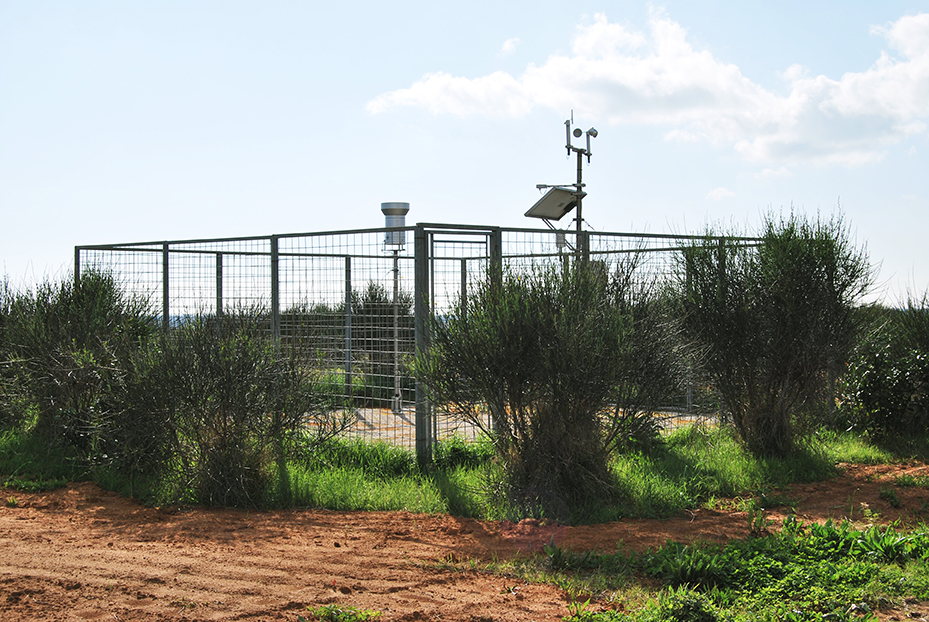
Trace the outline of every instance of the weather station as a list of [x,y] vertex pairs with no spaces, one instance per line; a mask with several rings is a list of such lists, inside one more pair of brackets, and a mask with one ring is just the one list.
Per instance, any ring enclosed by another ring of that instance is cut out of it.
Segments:
[[[589,165],[592,153],[591,146],[591,139],[598,137],[598,131],[592,127],[585,132],[579,128],[572,129],[573,121],[573,110],[571,118],[565,121],[566,133],[566,146],[568,158],[572,152],[576,154],[577,160],[577,177],[575,183],[554,185],[546,184],[537,184],[537,189],[542,190],[549,189],[525,214],[526,217],[541,218],[549,228],[556,229],[551,221],[558,221],[576,207],[576,214],[575,218],[578,241],[578,251],[580,254],[583,221],[582,212],[582,202],[586,194],[583,181],[583,158],[586,156]],[[572,136],[578,139],[586,135],[586,147],[577,147],[572,144]],[[564,233],[559,231],[558,241],[560,249],[564,244]]]
[[385,217],[385,228],[384,249],[393,255],[393,290],[392,294],[393,318],[393,378],[394,392],[391,402],[391,409],[394,414],[401,415],[403,406],[402,400],[400,369],[399,288],[400,273],[399,262],[399,253],[405,249],[405,217],[411,206],[406,202],[386,202],[381,204],[381,210]]

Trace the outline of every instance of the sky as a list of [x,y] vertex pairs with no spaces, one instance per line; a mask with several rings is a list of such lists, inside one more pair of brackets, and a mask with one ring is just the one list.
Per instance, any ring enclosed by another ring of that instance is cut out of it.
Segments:
[[[408,225],[418,222],[545,228],[523,214],[541,196],[536,184],[573,184],[577,162],[565,150],[565,119],[598,131],[585,172],[584,228],[612,232],[701,233],[708,229],[753,233],[767,214],[798,213],[812,219],[840,217],[877,270],[874,297],[893,303],[929,290],[929,2],[913,0],[773,1],[749,0],[444,2],[192,1],[0,0],[0,275],[17,287],[69,275],[76,245],[329,231],[383,226],[380,202],[409,201]],[[555,226],[573,228],[568,216]]]

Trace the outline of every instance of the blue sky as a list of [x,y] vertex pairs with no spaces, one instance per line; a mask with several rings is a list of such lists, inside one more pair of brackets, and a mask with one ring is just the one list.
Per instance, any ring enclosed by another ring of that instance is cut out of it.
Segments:
[[409,222],[442,222],[523,227],[543,224],[522,215],[540,196],[535,184],[573,182],[575,161],[566,159],[563,122],[572,114],[580,128],[597,127],[583,213],[588,228],[603,231],[700,232],[709,224],[752,230],[769,209],[831,216],[839,205],[856,238],[880,267],[878,294],[892,300],[929,287],[929,2],[885,0],[881,2],[641,1],[423,2],[70,2],[0,0],[0,271],[16,285],[68,274],[75,245],[381,227],[380,202],[410,201]]

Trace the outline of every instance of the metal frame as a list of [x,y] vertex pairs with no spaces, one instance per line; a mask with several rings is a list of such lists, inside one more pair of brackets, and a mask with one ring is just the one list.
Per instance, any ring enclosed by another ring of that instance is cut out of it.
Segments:
[[[331,377],[330,390],[359,414],[360,427],[354,433],[414,448],[420,461],[430,459],[434,442],[452,433],[470,433],[434,409],[419,383],[405,373],[405,360],[429,348],[428,318],[463,300],[466,308],[469,283],[482,278],[502,278],[504,266],[514,269],[576,256],[604,261],[628,253],[646,253],[642,268],[646,274],[667,274],[675,253],[689,241],[706,240],[707,236],[665,234],[611,233],[430,223],[413,226],[225,238],[75,246],[75,279],[88,267],[110,270],[128,291],[150,297],[166,333],[182,318],[200,313],[222,315],[243,308],[268,313],[271,336],[277,344],[300,349],[321,377]],[[385,232],[412,232],[413,245],[384,247]],[[725,243],[752,244],[754,238],[713,238]]]

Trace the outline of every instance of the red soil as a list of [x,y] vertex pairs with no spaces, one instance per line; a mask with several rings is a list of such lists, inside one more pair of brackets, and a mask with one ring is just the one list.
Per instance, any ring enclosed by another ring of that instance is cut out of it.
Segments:
[[[480,572],[468,564],[532,554],[553,537],[560,546],[577,550],[615,551],[618,543],[635,552],[663,544],[666,540],[723,542],[748,536],[748,517],[732,502],[730,511],[698,510],[665,520],[627,520],[595,526],[564,527],[528,520],[517,524],[398,512],[337,512],[314,510],[251,512],[234,510],[149,508],[84,482],[54,491],[34,494],[4,490],[0,510],[0,620],[297,620],[298,614],[310,618],[307,607],[335,603],[382,611],[380,620],[523,621],[557,621],[569,613],[567,595],[558,588]],[[892,487],[902,504],[896,509],[879,495],[891,486],[891,477],[902,474],[929,475],[927,465],[847,466],[841,476],[828,482],[794,486],[779,493],[796,502],[795,512],[806,522],[849,518],[859,523],[900,521],[912,524],[928,520],[929,489]],[[897,609],[880,612],[882,620],[926,618],[929,607],[919,603],[900,603]],[[769,517],[779,525],[789,508],[770,510]]]

